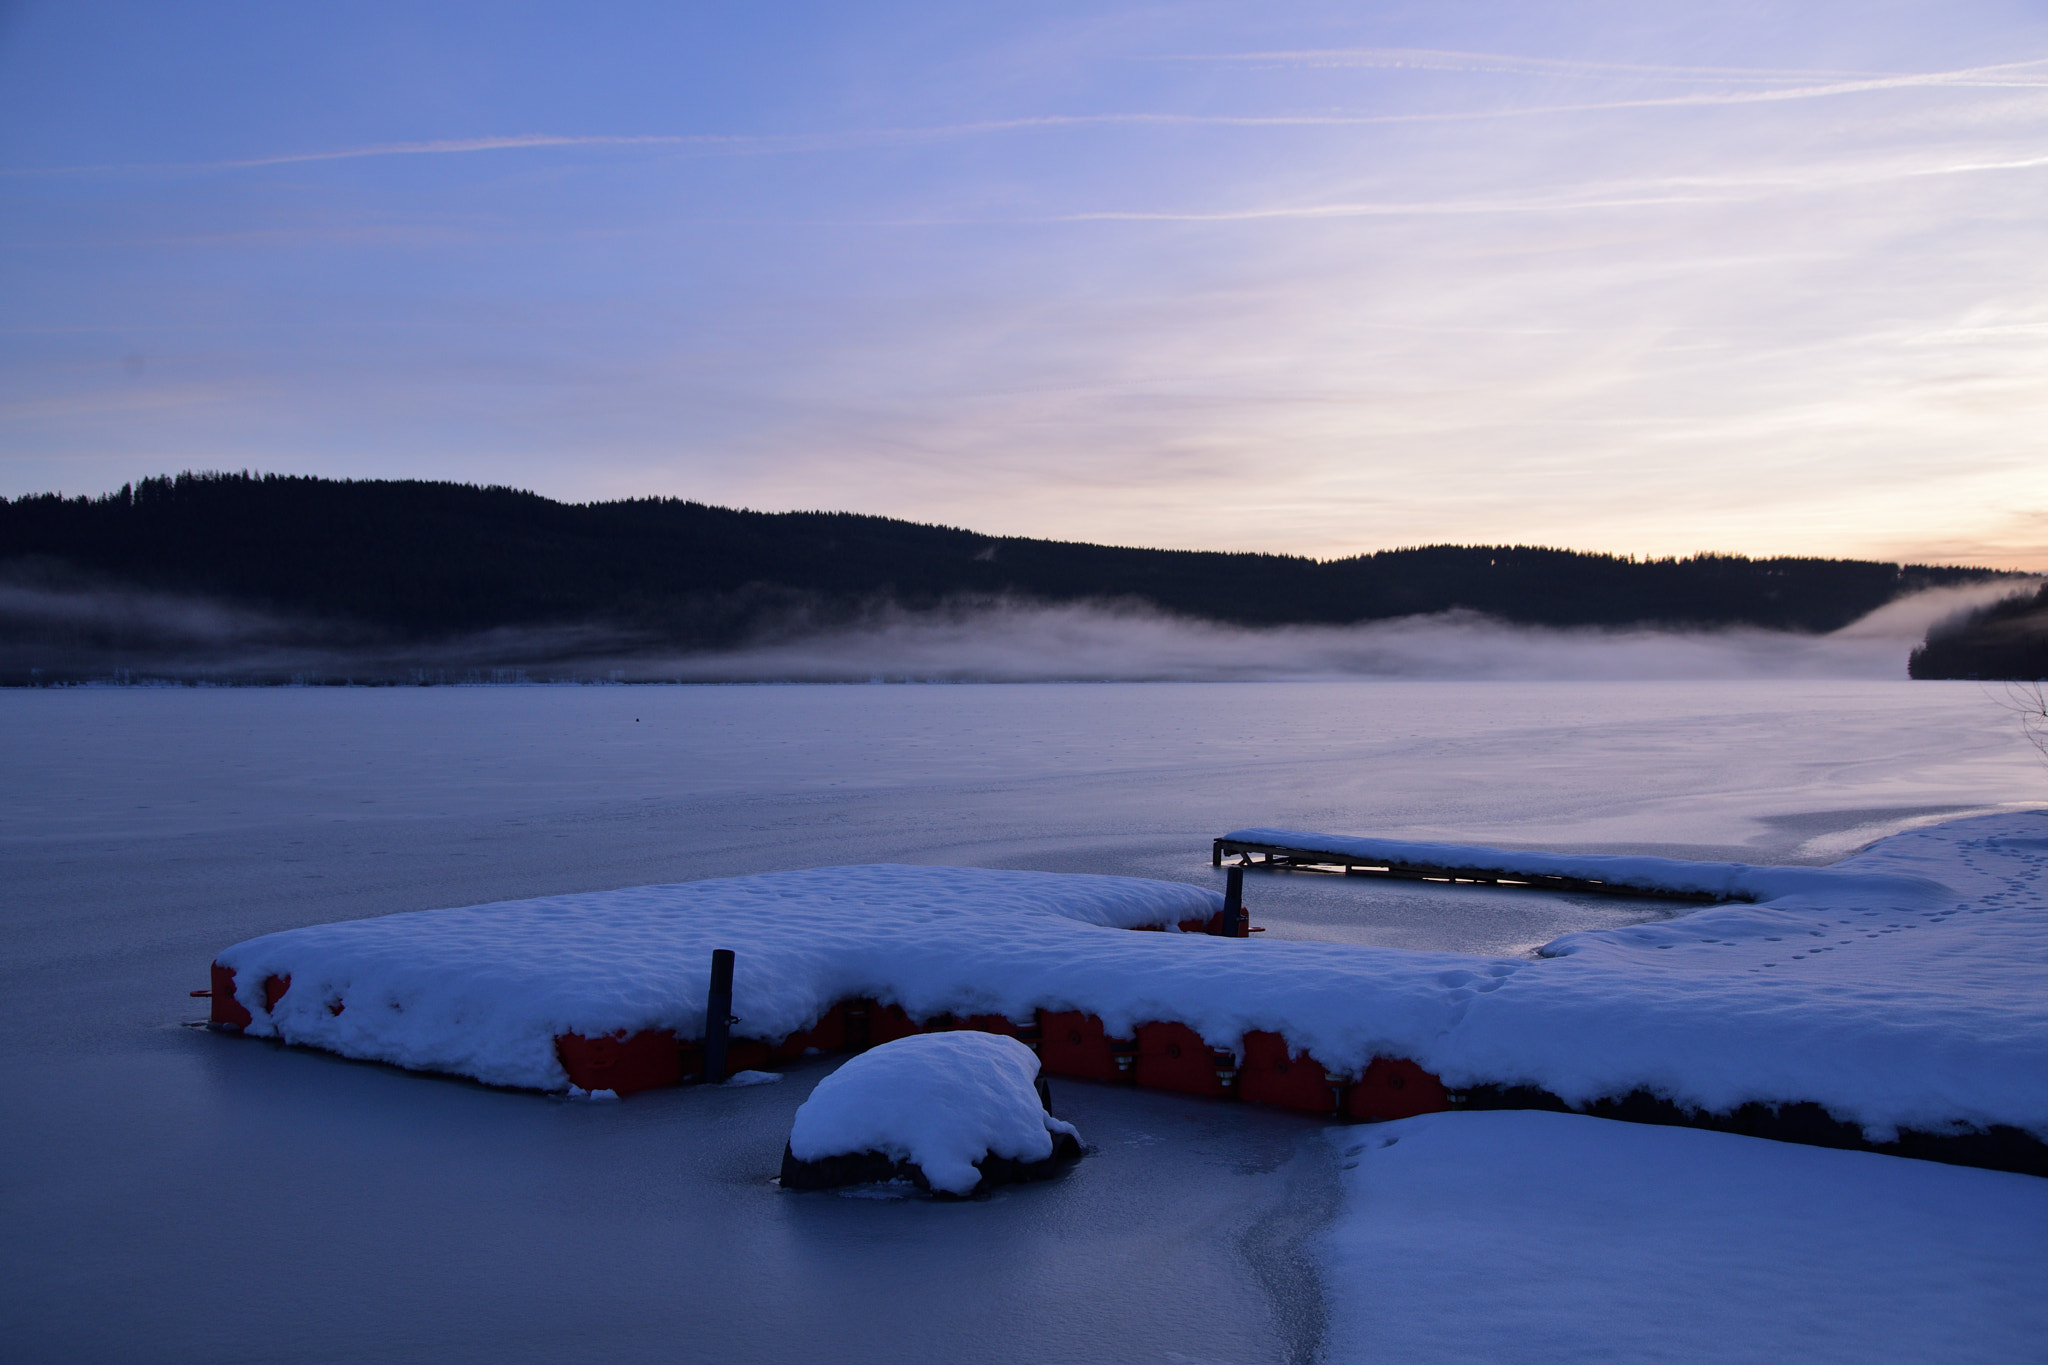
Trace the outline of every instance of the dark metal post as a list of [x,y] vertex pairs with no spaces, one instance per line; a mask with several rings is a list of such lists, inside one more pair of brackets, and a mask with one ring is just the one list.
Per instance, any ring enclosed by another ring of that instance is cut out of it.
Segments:
[[713,951],[711,976],[707,1002],[704,1047],[704,1081],[710,1084],[723,1083],[726,1073],[735,955],[732,950],[720,949]]
[[1246,937],[1243,927],[1247,919],[1242,907],[1244,872],[1243,865],[1234,865],[1226,869],[1225,907],[1223,913],[1223,936]]

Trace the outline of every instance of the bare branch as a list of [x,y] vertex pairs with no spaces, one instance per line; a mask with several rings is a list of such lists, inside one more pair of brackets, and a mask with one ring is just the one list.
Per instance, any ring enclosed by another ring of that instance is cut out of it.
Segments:
[[2048,684],[2040,681],[2024,682],[2006,682],[2004,698],[1999,703],[2018,717],[2022,732],[2030,743],[2048,760]]

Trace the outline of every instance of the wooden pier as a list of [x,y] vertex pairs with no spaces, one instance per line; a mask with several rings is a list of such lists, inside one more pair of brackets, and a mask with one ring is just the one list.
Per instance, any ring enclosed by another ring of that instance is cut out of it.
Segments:
[[1454,884],[1492,886],[1713,903],[1732,898],[1712,893],[1472,865],[1435,864],[1376,859],[1324,849],[1288,846],[1220,837],[1213,840],[1212,865],[1223,866],[1226,858],[1239,857],[1241,866],[1277,870],[1295,870]]

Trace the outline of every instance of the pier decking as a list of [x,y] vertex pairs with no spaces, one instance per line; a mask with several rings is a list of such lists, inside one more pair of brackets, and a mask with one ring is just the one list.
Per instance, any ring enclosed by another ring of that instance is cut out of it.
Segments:
[[1455,861],[1421,861],[1367,849],[1320,848],[1226,836],[1212,840],[1212,866],[1223,866],[1226,858],[1239,857],[1239,866],[1286,870],[1302,870],[1406,880],[1667,899],[1696,903],[1714,903],[1743,897],[1624,879],[1601,879]]

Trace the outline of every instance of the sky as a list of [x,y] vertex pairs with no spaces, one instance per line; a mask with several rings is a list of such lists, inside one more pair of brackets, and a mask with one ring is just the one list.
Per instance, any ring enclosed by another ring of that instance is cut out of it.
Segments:
[[0,4],[0,494],[91,493],[188,467],[511,484],[572,502],[658,494],[768,510],[843,509],[1043,538],[1337,556],[1421,543],[1530,543],[1634,554],[1830,555],[2048,568],[2048,7],[2014,3],[1237,3],[469,5]]

